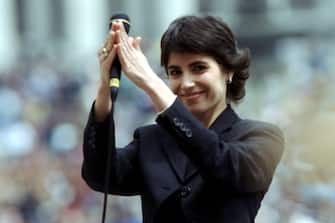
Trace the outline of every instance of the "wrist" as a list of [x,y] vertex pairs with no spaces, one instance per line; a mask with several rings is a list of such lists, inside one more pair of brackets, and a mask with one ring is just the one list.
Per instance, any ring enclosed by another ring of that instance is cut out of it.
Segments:
[[175,101],[176,97],[176,96],[164,82],[164,81],[157,76],[156,77],[158,78],[154,78],[152,81],[148,82],[147,87],[145,91],[149,96],[151,99],[154,105],[155,109],[158,113],[163,111],[167,108]]
[[95,108],[94,106],[95,113],[95,117],[97,121],[103,121],[107,116],[111,109],[112,104],[110,96],[110,88],[104,84],[100,84],[96,97],[95,102]]
[[101,81],[100,82],[100,83],[98,87],[98,91],[97,94],[100,95],[109,95],[110,90],[109,83]]

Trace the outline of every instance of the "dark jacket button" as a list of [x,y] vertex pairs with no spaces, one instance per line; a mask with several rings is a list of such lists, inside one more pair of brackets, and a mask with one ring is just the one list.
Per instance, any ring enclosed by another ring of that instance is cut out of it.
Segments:
[[185,132],[190,129],[188,128],[182,123],[180,127],[181,130]]
[[179,127],[181,131],[185,131],[186,127],[185,127],[184,123],[180,123]]
[[175,125],[176,126],[180,126],[181,122],[180,121],[176,116],[174,119],[173,117],[173,122]]
[[191,187],[189,186],[184,186],[181,191],[180,194],[181,197],[185,197],[189,195],[191,191]]
[[185,133],[186,137],[191,138],[192,136],[192,131],[189,129],[187,129]]

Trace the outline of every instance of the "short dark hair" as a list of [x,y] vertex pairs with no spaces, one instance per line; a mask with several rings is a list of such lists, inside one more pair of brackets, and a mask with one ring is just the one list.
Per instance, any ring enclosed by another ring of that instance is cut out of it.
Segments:
[[232,82],[227,87],[227,98],[236,103],[245,96],[245,85],[246,81],[249,77],[249,68],[251,57],[250,52],[248,48],[243,49],[239,49],[234,35],[229,27],[221,18],[210,16],[201,17],[195,16],[183,16],[173,21],[163,35],[161,39],[161,64],[166,70],[171,52],[184,53],[202,53],[213,57],[220,65],[229,70],[234,72]]

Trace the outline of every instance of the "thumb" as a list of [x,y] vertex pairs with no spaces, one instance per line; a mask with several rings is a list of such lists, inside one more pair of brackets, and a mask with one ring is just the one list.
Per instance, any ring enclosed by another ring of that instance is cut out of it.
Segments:
[[117,49],[118,45],[116,44],[114,44],[111,51],[110,52],[105,60],[106,65],[109,67],[111,66],[114,60],[117,53]]
[[141,44],[142,38],[140,37],[136,37],[133,42],[133,47],[138,50],[142,51],[140,44]]

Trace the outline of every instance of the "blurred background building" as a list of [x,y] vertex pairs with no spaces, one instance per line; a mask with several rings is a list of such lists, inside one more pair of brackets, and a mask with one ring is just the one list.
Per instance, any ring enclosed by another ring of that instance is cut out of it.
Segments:
[[[152,66],[164,79],[164,74],[159,65],[159,45],[160,37],[171,21],[181,15],[189,14],[221,16],[231,27],[237,36],[239,47],[250,47],[253,56],[250,79],[245,100],[235,108],[244,117],[259,119],[278,124],[286,134],[286,150],[271,187],[257,218],[257,223],[335,223],[335,195],[334,135],[335,129],[335,92],[331,84],[335,81],[335,1],[331,0],[170,0],[112,0],[0,0],[0,205],[0,223],[56,223],[71,222],[86,223],[100,220],[102,195],[92,191],[85,185],[80,176],[82,133],[91,104],[95,96],[99,74],[98,60],[96,55],[106,36],[109,17],[116,12],[126,12],[132,20],[131,35],[142,36],[144,50]],[[133,130],[140,125],[153,122],[155,115],[149,99],[125,78],[123,79],[116,111],[117,143],[121,147],[131,139]],[[110,223],[141,222],[139,198],[129,198],[111,197],[108,218]]]

